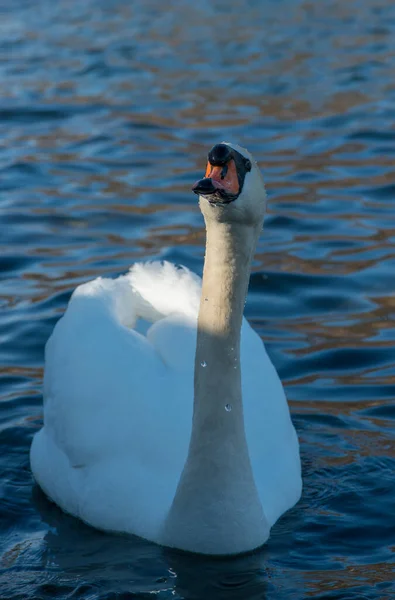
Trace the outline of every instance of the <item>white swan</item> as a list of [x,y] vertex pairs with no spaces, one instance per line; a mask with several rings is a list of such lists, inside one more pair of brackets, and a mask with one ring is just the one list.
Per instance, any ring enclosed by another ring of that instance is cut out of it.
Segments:
[[135,264],[127,275],[114,280],[98,278],[77,288],[46,346],[44,389],[44,427],[35,435],[31,450],[31,466],[35,479],[47,495],[65,511],[102,530],[131,533],[163,545],[206,554],[236,554],[263,545],[275,520],[299,500],[302,485],[298,441],[281,383],[262,342],[242,316],[249,279],[251,261],[262,226],[266,202],[264,184],[257,165],[247,151],[235,145],[221,143],[210,151],[206,177],[194,185],[206,223],[207,239],[203,281],[187,269],[159,263]]

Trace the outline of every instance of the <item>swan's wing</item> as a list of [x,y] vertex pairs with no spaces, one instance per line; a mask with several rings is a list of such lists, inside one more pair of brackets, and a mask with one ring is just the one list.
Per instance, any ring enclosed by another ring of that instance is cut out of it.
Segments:
[[292,423],[289,409],[283,386],[278,374],[273,365],[260,338],[247,322],[243,319],[241,350],[243,398],[246,434],[248,442],[249,452],[259,496],[268,521],[271,527],[279,516],[297,502],[300,496],[302,485],[298,438]]
[[[31,450],[31,466],[36,479],[47,494],[65,510],[95,526],[120,531],[130,531],[151,539],[157,531],[171,503],[187,453],[191,430],[193,398],[193,368],[196,339],[196,321],[201,281],[188,270],[157,264],[135,266],[127,275],[114,280],[98,279],[81,286],[74,292],[64,316],[58,322],[46,347],[44,390],[44,428],[35,436]],[[133,329],[143,320],[149,321],[145,336]]]
[[201,290],[201,278],[183,266],[178,267],[168,262],[153,262],[151,263],[136,263],[125,277],[136,295],[134,302],[135,309],[139,317],[154,322],[159,318],[175,314],[182,315],[197,321]]
[[[193,358],[197,309],[200,291],[200,279],[185,269],[178,269],[168,263],[153,263],[134,266],[128,275],[115,280],[99,279],[80,286],[74,293],[65,314],[57,324],[46,348],[44,389],[45,405],[44,416],[45,426],[61,449],[65,452],[73,466],[84,466],[119,453],[142,454],[148,462],[157,441],[166,439],[165,426],[172,427],[171,414],[180,394],[185,395],[188,388],[188,397],[182,401],[192,403],[191,389]],[[156,321],[145,337],[132,329],[140,318]],[[166,461],[166,451],[162,456]]]

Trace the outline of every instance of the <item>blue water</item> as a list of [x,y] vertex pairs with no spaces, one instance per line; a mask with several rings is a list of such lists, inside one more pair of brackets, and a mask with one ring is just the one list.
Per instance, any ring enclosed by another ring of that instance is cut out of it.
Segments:
[[[204,600],[391,599],[395,592],[395,445],[394,438],[395,354],[395,216],[395,5],[384,0],[343,1],[177,0],[109,0],[0,2],[0,533],[0,598],[9,600],[162,598]],[[31,439],[42,423],[43,346],[77,284],[99,275],[118,275],[135,260],[166,259],[202,271],[204,236],[202,218],[190,186],[202,175],[207,149],[223,139],[247,146],[259,161],[268,185],[269,211],[255,261],[245,313],[264,341],[284,383],[301,444],[305,490],[299,504],[278,522],[266,547],[252,555],[232,560],[198,559],[162,549],[141,540],[101,534],[62,513],[33,485],[28,456]]]

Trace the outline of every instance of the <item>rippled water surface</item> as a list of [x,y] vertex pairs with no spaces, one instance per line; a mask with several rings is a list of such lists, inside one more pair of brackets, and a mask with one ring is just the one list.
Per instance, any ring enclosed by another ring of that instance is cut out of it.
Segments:
[[[101,599],[152,598],[223,599],[389,599],[394,597],[395,505],[394,397],[395,393],[395,214],[395,5],[385,0],[304,1],[234,0],[168,1],[50,0],[7,2],[0,2],[0,447],[0,597],[9,600],[68,598]],[[144,541],[101,534],[64,515],[33,486],[28,459],[29,446],[42,421],[43,346],[77,284],[97,276],[120,274],[136,259],[169,259],[202,273],[204,234],[202,219],[190,186],[201,174],[209,146],[224,139],[241,143],[253,152],[265,174],[269,197],[269,212],[255,260],[246,314],[265,342],[284,383],[301,443],[305,489],[300,503],[277,523],[265,548],[251,556],[225,561],[193,558],[163,550]]]

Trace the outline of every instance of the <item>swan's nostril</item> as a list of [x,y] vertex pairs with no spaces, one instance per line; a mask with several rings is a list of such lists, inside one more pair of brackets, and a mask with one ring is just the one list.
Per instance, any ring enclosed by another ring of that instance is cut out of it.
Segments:
[[215,145],[210,151],[208,155],[208,159],[209,163],[213,166],[221,166],[225,165],[229,162],[232,157],[232,153],[231,149],[228,145],[220,143]]

